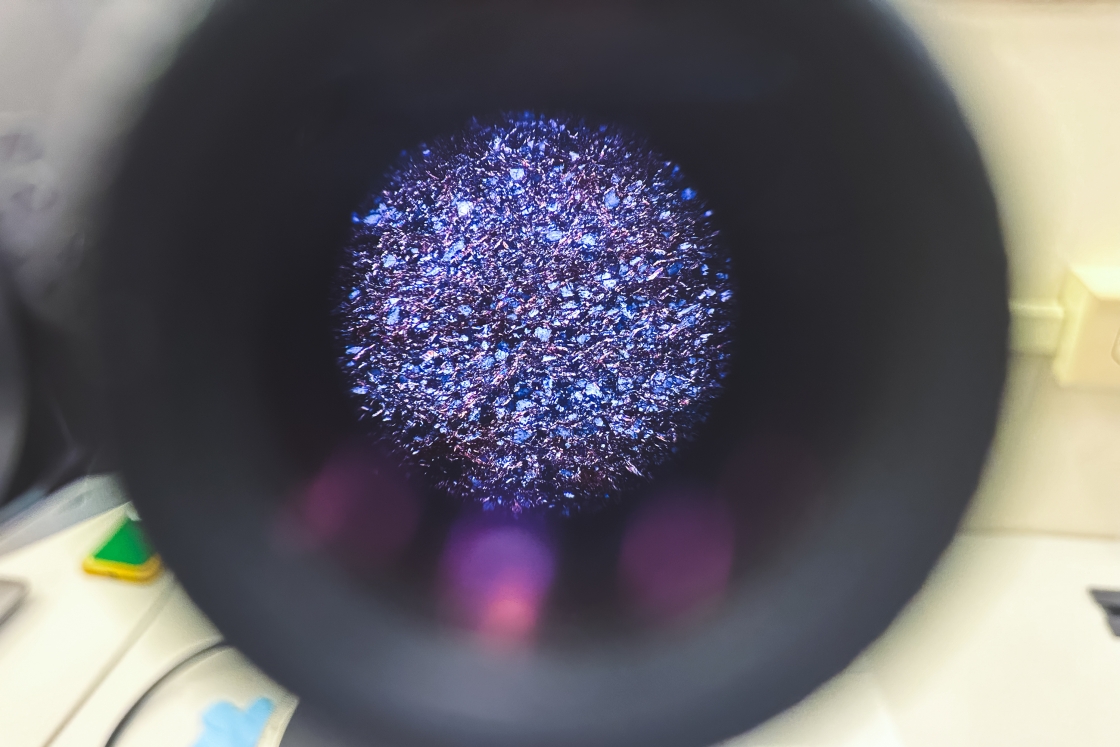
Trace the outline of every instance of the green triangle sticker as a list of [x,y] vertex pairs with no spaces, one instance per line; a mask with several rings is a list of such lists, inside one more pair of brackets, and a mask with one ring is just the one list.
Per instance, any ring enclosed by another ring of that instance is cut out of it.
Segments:
[[127,516],[111,536],[92,554],[85,559],[82,566],[88,573],[109,576],[124,580],[141,582],[151,580],[158,575],[162,567],[160,560],[148,542],[143,532],[139,521]]
[[137,521],[127,518],[124,522],[102,547],[94,553],[93,557],[97,560],[135,565],[141,565],[149,560],[154,554],[143,533]]

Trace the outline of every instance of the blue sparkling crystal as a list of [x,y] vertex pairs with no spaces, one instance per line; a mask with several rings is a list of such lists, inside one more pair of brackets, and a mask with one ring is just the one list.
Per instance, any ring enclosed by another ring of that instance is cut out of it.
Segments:
[[727,272],[709,274],[708,266],[726,267],[708,211],[677,165],[662,158],[640,139],[614,126],[588,127],[579,121],[526,114],[480,123],[406,153],[354,215],[337,310],[339,359],[362,417],[410,471],[457,475],[436,486],[489,511],[555,507],[563,514],[596,508],[638,484],[696,434],[720,393],[729,368],[735,296]]

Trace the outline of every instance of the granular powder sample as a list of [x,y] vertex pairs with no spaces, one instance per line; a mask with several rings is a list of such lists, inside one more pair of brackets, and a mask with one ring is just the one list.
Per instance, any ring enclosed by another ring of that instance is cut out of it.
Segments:
[[708,415],[728,373],[734,305],[728,257],[718,249],[711,214],[679,170],[640,139],[614,126],[590,127],[578,120],[525,114],[470,125],[460,133],[409,151],[354,215],[336,314],[341,360],[362,417],[409,471],[420,473],[437,488],[487,509],[553,508],[565,514],[602,507],[621,491],[636,487],[692,437]]

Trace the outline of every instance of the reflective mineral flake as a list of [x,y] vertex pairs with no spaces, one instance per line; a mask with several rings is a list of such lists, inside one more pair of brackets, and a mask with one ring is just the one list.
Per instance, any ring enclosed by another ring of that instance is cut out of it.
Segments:
[[431,142],[407,153],[354,215],[336,314],[342,364],[363,419],[408,468],[458,498],[498,510],[556,509],[564,514],[598,508],[641,483],[695,434],[711,409],[728,372],[734,300],[728,258],[718,248],[711,213],[677,167],[624,130],[526,114],[471,125],[461,134]]

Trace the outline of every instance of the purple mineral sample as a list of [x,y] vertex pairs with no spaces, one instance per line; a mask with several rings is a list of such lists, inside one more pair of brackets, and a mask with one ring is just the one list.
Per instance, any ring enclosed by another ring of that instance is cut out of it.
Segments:
[[622,491],[636,487],[695,435],[710,412],[729,370],[734,304],[729,258],[719,248],[710,210],[679,169],[641,139],[614,125],[592,127],[577,119],[523,114],[470,124],[463,132],[427,143],[406,154],[354,214],[335,315],[340,359],[362,418],[409,471],[425,475],[436,487],[462,500],[512,512],[550,507],[566,514],[603,507]]

